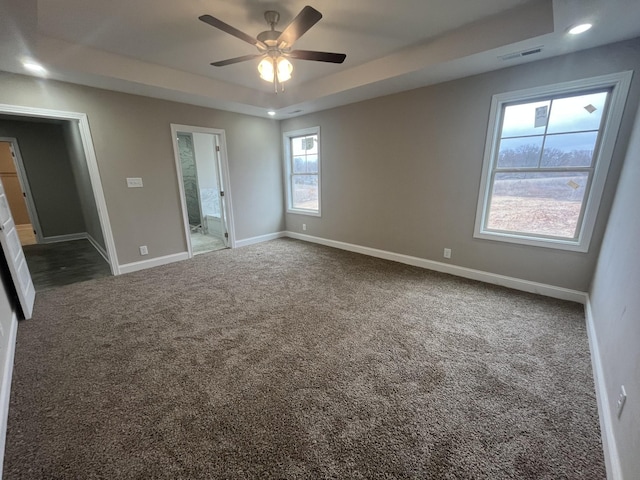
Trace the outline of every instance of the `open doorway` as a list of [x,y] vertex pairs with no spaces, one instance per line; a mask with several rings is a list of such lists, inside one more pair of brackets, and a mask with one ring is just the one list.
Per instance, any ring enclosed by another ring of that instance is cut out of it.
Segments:
[[0,136],[9,146],[16,168],[15,173],[8,170],[10,188],[19,189],[24,202],[13,209],[19,224],[26,225],[27,218],[35,233],[36,244],[24,247],[32,279],[38,290],[101,276],[120,273],[90,131],[86,114],[13,105],[0,104],[0,123],[5,134]]
[[15,227],[22,246],[33,245],[38,242],[40,228],[32,197],[27,180],[18,144],[16,138],[0,137],[0,176],[8,203],[15,223]]
[[172,133],[185,227],[185,234],[188,246],[189,257],[200,254],[231,247],[234,241],[231,214],[226,151],[224,147],[224,131],[220,130],[176,125],[172,125]]

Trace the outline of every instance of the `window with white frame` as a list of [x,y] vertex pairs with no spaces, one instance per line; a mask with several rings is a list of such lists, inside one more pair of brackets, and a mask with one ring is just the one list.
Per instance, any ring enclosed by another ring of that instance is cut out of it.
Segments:
[[287,212],[320,216],[321,206],[321,180],[319,132],[319,127],[315,127],[284,133],[285,169],[286,174]]
[[616,139],[631,78],[630,72],[600,77],[493,96],[474,235],[474,237],[577,251],[587,251]]

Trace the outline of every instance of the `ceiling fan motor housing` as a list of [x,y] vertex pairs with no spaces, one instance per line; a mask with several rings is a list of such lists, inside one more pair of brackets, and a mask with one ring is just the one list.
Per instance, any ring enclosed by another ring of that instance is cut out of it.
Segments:
[[257,37],[258,40],[269,47],[268,49],[270,52],[278,47],[277,41],[280,36],[282,32],[275,30],[275,26],[278,22],[280,17],[279,13],[275,11],[266,11],[264,15],[266,22],[271,26],[271,30],[264,31],[258,34]]
[[271,11],[265,11],[264,17],[267,23],[272,29],[273,30],[275,26],[279,21],[280,17],[280,15],[277,11],[273,11],[269,10]]
[[257,39],[265,44],[270,47],[277,46],[277,40],[281,34],[281,32],[274,30],[270,30],[268,31],[264,31],[257,35]]

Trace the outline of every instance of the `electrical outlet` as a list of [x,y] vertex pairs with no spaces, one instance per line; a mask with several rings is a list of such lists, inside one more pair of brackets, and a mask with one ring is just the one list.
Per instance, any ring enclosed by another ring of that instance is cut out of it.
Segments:
[[449,248],[444,248],[444,258],[450,259],[451,258],[452,250]]
[[620,418],[623,408],[625,404],[627,395],[626,396],[626,391],[624,385],[621,385],[619,393],[619,395],[616,406],[617,406],[617,417]]
[[302,230],[305,231],[306,231],[307,228],[306,224],[302,224]]
[[140,255],[147,255],[148,253],[148,249],[146,245],[144,245],[139,247],[140,253]]

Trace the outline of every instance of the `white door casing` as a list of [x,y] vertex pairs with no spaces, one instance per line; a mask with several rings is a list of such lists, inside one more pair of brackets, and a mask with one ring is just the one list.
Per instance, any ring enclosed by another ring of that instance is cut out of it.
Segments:
[[54,110],[16,105],[0,104],[0,113],[30,117],[51,118],[55,119],[77,121],[83,148],[88,168],[90,181],[96,205],[111,270],[114,275],[120,275],[120,270],[114,240],[101,181],[87,114],[84,113]]
[[193,254],[190,237],[190,231],[187,207],[186,203],[182,171],[177,137],[178,133],[199,133],[212,134],[216,139],[216,146],[220,147],[217,151],[220,164],[219,174],[221,177],[225,193],[221,205],[222,214],[225,218],[225,226],[229,236],[225,240],[226,245],[231,248],[236,248],[230,180],[226,145],[225,130],[212,128],[172,124],[170,125],[174,152],[177,178],[184,225],[185,239],[188,249],[188,257],[192,258]]

